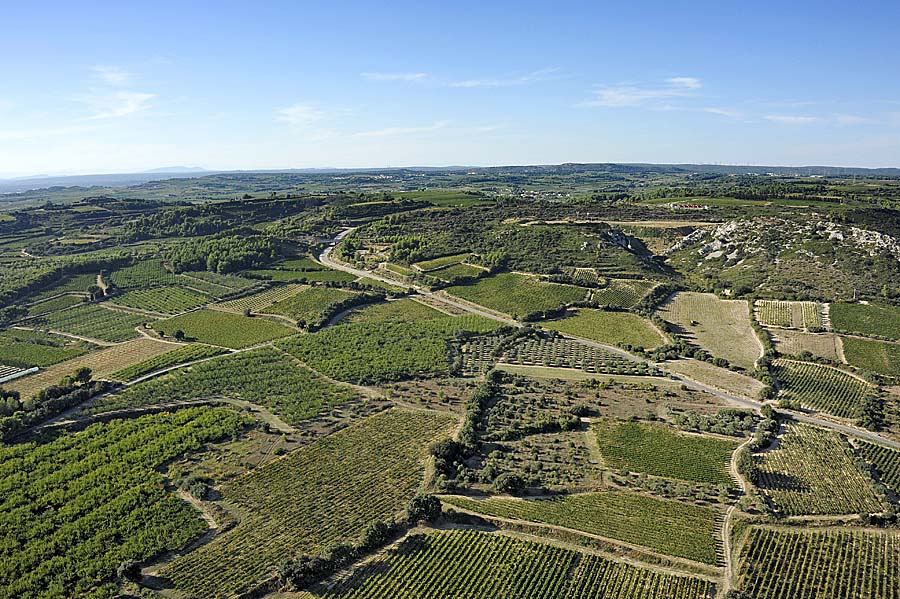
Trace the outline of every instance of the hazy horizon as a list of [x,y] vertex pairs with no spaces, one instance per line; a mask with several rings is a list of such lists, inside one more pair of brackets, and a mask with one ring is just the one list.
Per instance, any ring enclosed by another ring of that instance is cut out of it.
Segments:
[[338,10],[322,5],[158,2],[141,10],[106,1],[85,6],[51,2],[7,7],[7,23],[15,23],[0,40],[0,51],[17,59],[4,64],[5,89],[0,92],[0,174],[1,178],[139,172],[171,165],[198,166],[212,171],[556,164],[568,162],[801,166],[822,165],[871,168],[900,167],[900,79],[895,75],[900,51],[894,40],[900,5],[886,2],[839,3],[760,3],[743,8],[706,2],[680,6],[655,1],[603,7],[579,2],[554,7],[539,3],[460,3],[452,7],[401,3],[385,8],[352,1]]

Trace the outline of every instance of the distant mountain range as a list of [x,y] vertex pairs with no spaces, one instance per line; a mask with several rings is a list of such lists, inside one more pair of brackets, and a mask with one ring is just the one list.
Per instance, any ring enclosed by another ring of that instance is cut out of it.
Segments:
[[624,172],[666,172],[681,173],[690,172],[725,175],[732,174],[746,174],[790,176],[851,176],[900,177],[900,168],[868,168],[825,166],[801,166],[797,167],[746,165],[615,163],[567,163],[556,165],[537,165],[480,167],[458,166],[432,167],[334,168],[274,169],[226,171],[212,171],[197,167],[174,166],[158,168],[135,173],[101,174],[62,176],[40,175],[10,179],[0,179],[0,193],[14,193],[58,187],[125,187],[164,179],[186,178],[225,173],[245,174],[254,173],[294,173],[298,174],[351,173],[414,171],[427,172],[483,171],[487,173],[500,171],[527,172],[554,172],[565,173],[599,171]]

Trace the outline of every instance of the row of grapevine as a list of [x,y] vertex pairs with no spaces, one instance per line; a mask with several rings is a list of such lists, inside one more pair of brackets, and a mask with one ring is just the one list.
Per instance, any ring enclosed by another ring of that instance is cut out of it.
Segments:
[[858,467],[851,448],[843,438],[836,433],[809,426],[791,423],[785,425],[786,430],[777,447],[756,457],[758,473],[758,485],[780,511],[787,515],[812,515],[872,513],[881,511],[884,507],[882,500],[875,491],[871,478]]
[[300,553],[318,553],[334,542],[355,540],[371,521],[386,519],[399,512],[421,484],[427,446],[441,436],[449,434],[453,419],[443,414],[390,410],[314,442],[225,485],[222,489],[223,496],[241,515],[241,524],[208,544],[172,562],[162,571],[185,596],[198,599],[218,599],[230,596],[273,574],[281,562]]
[[265,308],[289,297],[307,288],[307,285],[295,284],[286,284],[271,288],[265,291],[244,297],[216,304],[214,308],[236,313],[241,313],[247,310],[253,313],[261,312]]
[[774,362],[775,371],[781,387],[778,398],[799,402],[802,407],[811,407],[842,418],[858,418],[864,398],[876,392],[873,386],[858,378],[837,368],[820,364],[780,359]]
[[446,597],[464,597],[472,599],[511,597],[538,599],[580,599],[584,598],[611,599],[706,599],[714,595],[714,585],[709,581],[653,571],[558,547],[494,533],[455,530],[430,532],[410,536],[397,547],[387,551],[326,591],[314,596],[347,599],[442,599]]
[[656,284],[652,281],[624,279],[613,279],[608,282],[607,286],[592,293],[591,300],[602,306],[617,308],[630,308],[636,305]]
[[122,562],[130,559],[143,560],[167,550],[176,549],[204,531],[205,524],[194,509],[165,490],[163,478],[155,469],[187,451],[198,450],[202,443],[232,435],[249,423],[249,418],[229,409],[203,407],[90,426],[82,432],[52,437],[48,441],[0,447],[0,526],[3,541],[0,545],[0,599],[60,599],[86,595],[93,590],[106,585]]
[[900,493],[900,451],[872,443],[860,440],[855,442],[859,449],[860,453],[867,462],[874,466],[878,473],[881,481],[896,493]]
[[54,330],[108,342],[120,342],[137,337],[138,333],[133,329],[142,323],[153,319],[149,317],[106,308],[96,304],[88,304],[34,318],[27,321],[26,325],[31,327]]
[[526,338],[512,346],[502,358],[503,362],[522,365],[537,365],[580,369],[592,373],[639,375],[659,376],[661,372],[645,363],[631,361],[605,350],[570,339],[558,337],[540,339]]
[[144,289],[134,289],[109,300],[114,304],[161,314],[177,314],[200,306],[208,302],[208,298],[190,290],[173,286],[167,286]]
[[753,599],[900,599],[900,536],[893,532],[878,532],[842,530],[813,531],[803,530],[783,530],[753,527],[742,551],[738,586]]
[[761,324],[786,328],[806,329],[823,327],[822,308],[817,302],[801,301],[757,300],[755,304],[755,314]]

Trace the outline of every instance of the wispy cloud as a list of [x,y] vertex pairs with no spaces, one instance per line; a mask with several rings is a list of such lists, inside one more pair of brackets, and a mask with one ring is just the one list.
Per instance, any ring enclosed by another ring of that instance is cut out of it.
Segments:
[[99,79],[108,85],[115,86],[120,86],[126,84],[131,78],[131,74],[116,66],[102,65],[96,65],[90,68]]
[[313,105],[306,103],[297,103],[288,107],[276,110],[276,117],[279,121],[284,122],[293,127],[306,127],[324,118],[324,113]]
[[549,79],[559,72],[560,68],[545,68],[521,75],[498,78],[468,79],[464,80],[452,81],[448,84],[449,87],[462,88],[495,87],[521,86],[544,81]]
[[726,117],[731,118],[740,119],[745,117],[744,113],[738,110],[736,110],[718,107],[706,107],[700,110],[707,113]]
[[699,89],[703,86],[699,79],[692,77],[673,77],[666,80],[668,84],[676,88],[693,89]]
[[653,86],[634,84],[624,84],[609,86],[604,86],[594,91],[594,99],[583,102],[580,106],[613,108],[630,107],[651,104],[657,104],[675,98],[689,97],[702,87],[702,83],[699,79],[692,77],[673,77],[667,79],[660,85]]
[[427,73],[421,72],[364,72],[359,75],[365,79],[372,81],[383,81],[387,82],[402,81],[410,82],[415,81],[420,81],[427,78]]
[[64,136],[96,130],[97,126],[64,126],[65,127],[9,130],[4,130],[0,129],[0,140],[7,141],[29,141],[47,137]]
[[438,130],[446,128],[450,124],[446,121],[438,121],[430,125],[410,127],[392,127],[375,130],[360,132],[355,134],[356,137],[369,138],[388,137],[410,135],[424,133]]
[[771,122],[788,125],[806,125],[818,123],[822,120],[818,117],[806,115],[766,115],[762,118]]
[[123,117],[147,110],[151,107],[151,101],[156,97],[154,94],[123,90],[114,90],[108,93],[96,94],[84,100],[92,107],[93,113],[87,120],[94,120]]
[[870,124],[874,121],[869,118],[851,114],[835,114],[833,118],[836,123],[840,125],[847,126]]

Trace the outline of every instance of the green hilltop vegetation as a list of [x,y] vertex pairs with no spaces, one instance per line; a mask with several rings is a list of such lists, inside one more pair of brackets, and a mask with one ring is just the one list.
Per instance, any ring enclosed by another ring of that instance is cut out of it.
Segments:
[[897,172],[808,168],[567,164],[553,166],[209,174],[116,187],[62,187],[0,194],[0,599],[181,599],[395,597],[693,599],[896,598],[900,583],[900,177]]

